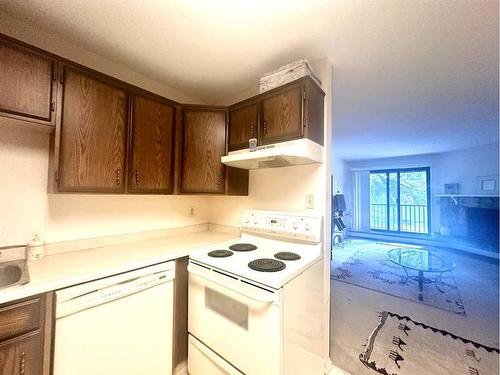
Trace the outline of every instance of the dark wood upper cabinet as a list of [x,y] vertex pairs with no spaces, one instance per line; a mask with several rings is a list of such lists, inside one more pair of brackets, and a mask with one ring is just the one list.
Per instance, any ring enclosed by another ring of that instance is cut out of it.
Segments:
[[228,132],[228,151],[231,151],[248,148],[249,146],[249,139],[258,137],[258,110],[259,106],[257,101],[245,104],[230,109],[229,113]]
[[187,108],[183,109],[181,172],[181,193],[224,193],[225,189],[225,167],[221,162],[221,157],[225,155],[226,147],[226,115],[227,111],[224,109],[209,109],[203,108]]
[[120,193],[124,191],[128,102],[128,94],[126,89],[114,85],[103,78],[98,77],[87,71],[64,65],[63,72],[61,93],[62,110],[61,108],[58,177],[57,189],[61,192],[91,192]]
[[262,116],[260,138],[260,144],[266,144],[298,138],[303,136],[302,106],[303,94],[303,88],[301,84],[289,86],[284,89],[266,96],[262,99],[261,106]]
[[248,195],[248,171],[227,167],[221,163],[221,157],[228,152],[248,148],[248,140],[256,137],[260,146],[304,137],[323,145],[324,129],[324,92],[312,78],[304,77],[226,108],[180,104],[4,35],[0,34],[0,115],[56,127],[51,137],[49,192],[134,193],[174,194],[181,193]]
[[226,166],[225,192],[226,195],[242,195],[244,196],[249,194],[249,172],[248,170],[231,167]]
[[[248,148],[248,141],[252,136],[258,139],[258,145],[283,142],[304,137],[322,145],[324,144],[324,93],[318,84],[309,77],[303,77],[285,85],[263,93],[239,103],[232,105],[229,109],[230,116],[228,130],[229,136],[228,151],[231,151]],[[254,126],[252,134],[252,124],[258,124]]]
[[131,152],[128,185],[128,192],[149,193],[161,193],[168,194],[173,192],[174,152],[175,107],[167,103],[158,101],[144,96],[134,95],[132,99]]
[[322,90],[310,77],[303,80],[303,122],[304,136],[321,145],[324,145],[324,98],[325,94]]
[[55,106],[54,89],[56,63],[53,59],[24,46],[14,44],[0,37],[0,114],[4,116],[36,122],[46,125],[54,126],[55,122],[54,115]]

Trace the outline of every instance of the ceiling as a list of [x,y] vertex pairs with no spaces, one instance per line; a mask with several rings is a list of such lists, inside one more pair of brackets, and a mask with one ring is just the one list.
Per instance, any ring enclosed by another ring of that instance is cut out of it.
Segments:
[[1,0],[1,11],[58,35],[80,46],[185,92],[207,103],[226,103],[239,94],[255,88],[262,73],[303,56],[312,61],[325,57],[330,58],[334,65],[334,153],[341,159],[354,160],[448,151],[494,142],[498,137],[498,58],[499,54],[498,1],[458,0],[427,1],[281,0],[256,0],[249,2],[229,0],[135,0]]

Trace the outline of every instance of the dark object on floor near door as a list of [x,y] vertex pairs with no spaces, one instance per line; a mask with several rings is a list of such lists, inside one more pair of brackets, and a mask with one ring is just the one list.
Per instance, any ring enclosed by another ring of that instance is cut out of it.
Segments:
[[334,223],[338,231],[343,231],[346,227],[341,217],[337,217],[335,218],[334,219]]
[[346,209],[346,205],[344,196],[345,195],[337,193],[339,194],[335,194],[333,198],[333,208],[335,212],[340,213],[340,216]]

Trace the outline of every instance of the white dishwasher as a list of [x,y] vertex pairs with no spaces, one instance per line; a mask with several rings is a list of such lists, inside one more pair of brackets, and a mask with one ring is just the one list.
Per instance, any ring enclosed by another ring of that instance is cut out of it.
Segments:
[[172,373],[173,307],[173,283],[175,276],[175,263],[172,261],[56,291],[56,314],[54,348],[54,375],[107,375],[111,374],[130,375],[167,375]]

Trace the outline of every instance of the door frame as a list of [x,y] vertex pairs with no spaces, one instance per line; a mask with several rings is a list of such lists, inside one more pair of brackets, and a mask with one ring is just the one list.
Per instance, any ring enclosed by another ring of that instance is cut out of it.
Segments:
[[[432,232],[431,227],[431,203],[430,180],[430,166],[424,167],[396,168],[371,170],[370,169],[369,174],[386,174],[386,185],[387,225],[387,229],[372,229],[370,226],[370,231],[385,233],[389,233],[411,235],[422,237],[430,237]],[[425,170],[426,174],[427,216],[427,233],[421,233],[405,231],[401,231],[400,192],[400,174],[406,172],[420,172]],[[392,173],[397,173],[397,230],[390,230],[390,216],[389,205],[390,192],[389,175]],[[371,185],[369,187],[371,190]]]

